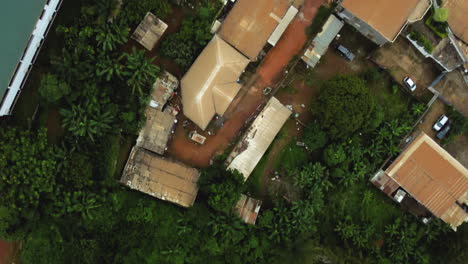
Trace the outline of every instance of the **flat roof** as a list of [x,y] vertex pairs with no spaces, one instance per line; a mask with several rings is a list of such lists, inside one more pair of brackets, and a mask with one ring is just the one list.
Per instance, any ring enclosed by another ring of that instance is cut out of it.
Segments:
[[468,203],[468,170],[426,134],[422,132],[399,156],[385,172],[390,177],[409,193],[413,197],[435,215],[455,228],[468,220],[468,215],[459,205]]
[[223,39],[252,60],[255,60],[265,45],[275,29],[279,24],[286,13],[290,5],[290,1],[286,0],[238,0],[223,23],[219,32],[219,34]]
[[199,172],[195,169],[187,166],[181,163],[169,160],[142,148],[138,147],[134,147],[131,152],[120,181],[131,188],[142,192],[160,199],[169,201],[185,207],[192,206],[196,198],[198,191],[197,183],[199,176]]
[[242,139],[236,146],[230,154],[227,160],[229,164],[228,169],[237,170],[243,174],[245,180],[248,178],[276,136],[290,116],[292,112],[274,97],[272,97],[251,125]]
[[371,26],[383,35],[387,40],[392,41],[396,38],[403,27],[417,6],[420,0],[344,0],[340,5],[346,9],[354,15]]
[[3,0],[0,10],[0,32],[2,32],[2,40],[0,43],[0,60],[1,64],[0,71],[0,102],[3,97],[8,87],[9,82],[14,72],[17,65],[20,60],[37,21],[45,5],[46,0]]

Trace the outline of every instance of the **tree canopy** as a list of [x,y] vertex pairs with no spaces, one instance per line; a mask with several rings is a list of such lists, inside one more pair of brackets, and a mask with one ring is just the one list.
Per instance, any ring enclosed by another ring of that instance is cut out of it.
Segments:
[[323,84],[321,91],[314,110],[318,115],[322,125],[328,130],[328,134],[334,139],[344,138],[369,126],[375,107],[375,101],[365,84],[363,80],[356,76],[347,75],[334,77]]

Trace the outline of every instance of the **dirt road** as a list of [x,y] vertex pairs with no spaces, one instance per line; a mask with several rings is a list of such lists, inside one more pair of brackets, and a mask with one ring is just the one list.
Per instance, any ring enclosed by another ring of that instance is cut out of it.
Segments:
[[214,155],[223,153],[224,151],[240,133],[246,122],[258,109],[260,105],[267,100],[262,93],[264,87],[273,85],[281,76],[283,69],[296,54],[300,51],[306,40],[305,30],[312,20],[318,8],[323,2],[323,0],[306,0],[304,5],[299,13],[290,25],[276,46],[271,49],[255,74],[251,79],[242,89],[225,114],[226,120],[223,127],[213,136],[207,135],[207,142],[203,145],[197,145],[187,138],[187,134],[180,121],[168,150],[169,155],[187,164],[198,167],[204,167],[209,166],[210,160]]

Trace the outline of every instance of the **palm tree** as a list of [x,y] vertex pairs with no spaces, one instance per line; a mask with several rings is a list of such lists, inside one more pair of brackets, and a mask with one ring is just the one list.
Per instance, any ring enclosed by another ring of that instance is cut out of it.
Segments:
[[129,31],[128,27],[122,23],[106,23],[97,29],[96,40],[99,47],[101,47],[104,52],[111,51],[115,50],[117,46],[126,43],[128,39]]
[[136,91],[140,95],[144,95],[143,88],[150,85],[148,84],[153,81],[157,78],[160,71],[159,67],[153,64],[155,58],[151,58],[149,59],[145,57],[144,49],[138,52],[134,46],[131,54],[126,53],[127,62],[125,75],[130,78],[127,79],[127,83],[130,87],[133,95]]

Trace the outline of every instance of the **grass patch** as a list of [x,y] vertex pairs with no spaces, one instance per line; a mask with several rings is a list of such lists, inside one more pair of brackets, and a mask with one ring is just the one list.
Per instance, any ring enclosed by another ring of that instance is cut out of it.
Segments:
[[269,149],[263,156],[248,179],[245,184],[246,186],[246,191],[251,195],[255,197],[259,197],[261,193],[261,183],[262,179],[265,174],[265,167],[268,161],[269,151]]
[[429,27],[435,34],[441,38],[446,38],[448,35],[447,30],[447,26],[448,26],[446,22],[438,22],[434,21],[433,16],[432,14],[425,22],[425,25]]
[[303,147],[296,146],[296,140],[294,137],[283,149],[275,159],[273,165],[273,169],[278,170],[290,171],[301,166],[306,163],[309,159],[308,154]]

